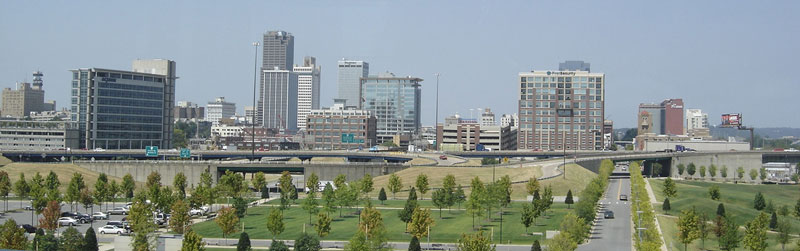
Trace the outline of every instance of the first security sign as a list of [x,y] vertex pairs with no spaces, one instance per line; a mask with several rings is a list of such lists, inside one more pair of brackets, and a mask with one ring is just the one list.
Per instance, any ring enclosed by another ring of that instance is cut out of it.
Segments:
[[156,146],[146,146],[146,157],[157,157],[158,155],[158,147]]

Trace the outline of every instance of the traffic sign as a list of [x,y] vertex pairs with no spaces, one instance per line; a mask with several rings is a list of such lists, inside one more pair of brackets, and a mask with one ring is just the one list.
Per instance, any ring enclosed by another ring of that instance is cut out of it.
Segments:
[[146,157],[158,157],[158,146],[146,146]]
[[190,158],[191,156],[190,149],[186,148],[182,148],[180,152],[180,158]]

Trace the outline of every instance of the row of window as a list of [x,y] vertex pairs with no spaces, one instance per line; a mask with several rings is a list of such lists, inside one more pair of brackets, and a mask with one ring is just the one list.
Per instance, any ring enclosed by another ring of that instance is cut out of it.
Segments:
[[155,125],[145,124],[125,124],[103,123],[97,123],[97,130],[109,130],[132,131],[162,131],[162,124]]
[[104,88],[116,89],[125,90],[130,90],[143,91],[156,92],[160,93],[164,91],[162,87],[155,87],[147,86],[135,85],[116,83],[100,82],[98,85],[99,87]]
[[100,122],[114,122],[137,123],[141,123],[162,124],[162,118],[153,116],[142,116],[118,115],[114,115],[98,114],[96,119]]
[[137,75],[127,74],[113,73],[101,72],[97,72],[96,76],[99,77],[106,77],[115,78],[128,79],[144,81],[162,83],[164,79],[160,77],[156,77]]
[[134,108],[122,107],[102,106],[98,106],[97,111],[98,113],[121,114],[139,115],[143,115],[162,116],[162,109]]
[[602,77],[520,77],[520,82],[531,82],[535,81],[544,82],[597,82],[602,82]]
[[138,100],[132,99],[105,98],[101,97],[102,98],[98,98],[98,104],[105,105],[131,106],[159,108],[163,107],[163,104],[161,100],[155,101]]
[[110,139],[108,138],[125,139],[161,139],[161,133],[157,133],[135,132],[117,132],[97,131],[97,138],[103,138]]
[[163,100],[164,95],[160,93],[150,93],[134,91],[127,91],[108,89],[99,89],[99,95],[102,96],[118,97],[129,98],[147,99],[154,100]]

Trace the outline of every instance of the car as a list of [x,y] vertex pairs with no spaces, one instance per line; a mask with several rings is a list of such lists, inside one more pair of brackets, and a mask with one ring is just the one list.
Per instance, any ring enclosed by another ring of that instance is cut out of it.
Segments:
[[607,219],[612,219],[614,218],[614,214],[613,211],[607,210],[604,213],[604,218]]
[[619,200],[625,201],[629,200],[628,199],[627,195],[623,194],[620,194],[619,196]]
[[200,216],[205,214],[206,212],[207,211],[201,208],[200,208],[198,209],[192,209],[189,211],[189,215],[192,216]]
[[76,213],[68,212],[62,212],[60,216],[61,217],[65,217],[76,218],[77,216],[77,214]]
[[96,220],[107,220],[109,219],[109,215],[105,213],[101,212],[95,212],[92,214],[92,218]]
[[18,226],[26,231],[24,232],[31,233],[35,233],[37,229],[37,228],[29,224],[25,224]]
[[440,155],[439,158],[441,160],[447,160],[447,156],[445,155]]
[[122,234],[128,232],[123,227],[115,225],[106,225],[104,226],[100,227],[96,230],[101,234]]
[[115,208],[110,210],[106,212],[109,215],[127,215],[129,210],[124,207],[117,207]]
[[58,219],[58,222],[59,226],[75,226],[79,224],[78,220],[68,217],[62,217]]
[[95,219],[91,216],[87,214],[83,214],[77,213],[75,217],[72,218],[74,218],[80,222],[82,224],[84,224],[95,221],[93,220]]
[[23,209],[27,211],[32,211],[34,210],[32,206],[25,206]]

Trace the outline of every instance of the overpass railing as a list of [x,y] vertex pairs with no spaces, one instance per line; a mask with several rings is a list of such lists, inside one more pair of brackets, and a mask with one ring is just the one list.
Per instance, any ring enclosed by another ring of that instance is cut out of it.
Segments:
[[397,163],[375,162],[309,162],[297,163],[278,161],[263,161],[241,162],[206,160],[201,161],[183,160],[93,160],[95,161],[87,160],[75,160],[74,163],[114,163],[118,164],[133,163],[152,163],[185,164],[215,164],[238,165],[256,164],[279,165],[342,165],[365,166],[374,166],[378,165],[383,166],[402,166],[405,164]]

